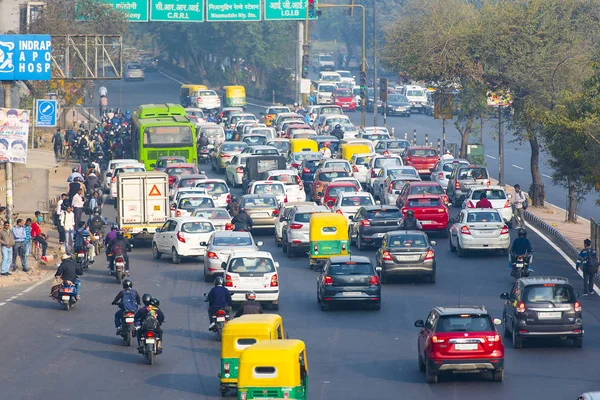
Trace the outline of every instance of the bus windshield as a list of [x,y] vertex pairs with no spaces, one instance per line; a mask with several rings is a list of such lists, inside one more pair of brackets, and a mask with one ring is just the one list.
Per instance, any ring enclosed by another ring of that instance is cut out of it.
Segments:
[[189,146],[193,146],[193,139],[191,127],[184,125],[177,126],[153,126],[144,128],[143,145],[146,147],[166,147]]

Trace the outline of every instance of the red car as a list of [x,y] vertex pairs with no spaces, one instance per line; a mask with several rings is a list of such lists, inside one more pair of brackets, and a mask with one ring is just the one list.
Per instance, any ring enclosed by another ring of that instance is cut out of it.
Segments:
[[195,164],[191,163],[176,163],[170,164],[165,168],[164,172],[168,174],[169,183],[170,188],[174,182],[176,177],[180,175],[193,174],[197,174],[198,170]]
[[345,88],[339,88],[335,90],[333,95],[334,99],[334,104],[341,107],[345,111],[356,111],[357,106],[351,89]]
[[430,175],[432,170],[435,166],[440,158],[435,148],[423,146],[415,146],[413,147],[409,147],[404,150],[402,157],[405,165],[414,167],[420,175]]
[[401,203],[402,204],[406,203],[408,196],[418,194],[430,194],[443,197],[445,206],[449,204],[449,199],[441,185],[437,182],[425,181],[411,181],[405,183],[399,194],[398,198]]
[[401,210],[403,215],[406,216],[406,213],[409,209],[414,211],[414,216],[420,223],[424,231],[440,231],[443,236],[448,236],[448,232],[447,228],[449,221],[449,209],[444,203],[440,195],[409,195]]
[[339,194],[343,192],[357,192],[361,190],[354,184],[350,182],[331,182],[326,184],[323,190],[323,196],[321,202],[321,204],[325,205],[329,208],[331,208],[335,202]]
[[503,322],[499,319],[492,319],[484,306],[459,306],[441,307],[437,306],[431,311],[426,321],[417,320],[414,325],[421,329],[418,336],[418,362],[419,370],[425,372],[426,382],[431,383],[437,383],[439,373],[491,372],[492,380],[502,382],[504,375],[504,344],[501,336],[495,327]]

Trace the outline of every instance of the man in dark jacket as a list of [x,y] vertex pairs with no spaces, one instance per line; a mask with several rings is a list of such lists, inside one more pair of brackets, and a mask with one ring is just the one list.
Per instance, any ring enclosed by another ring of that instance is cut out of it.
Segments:
[[209,331],[210,329],[211,331],[215,324],[213,317],[219,309],[231,309],[232,304],[232,300],[231,295],[227,288],[224,287],[224,280],[222,276],[217,276],[214,282],[214,286],[209,293],[205,301],[209,303],[208,313],[210,321]]
[[111,240],[108,244],[107,247],[109,254],[112,253],[112,257],[109,257],[109,267],[111,276],[114,272],[114,260],[116,256],[122,256],[125,261],[125,271],[128,275],[129,271],[129,259],[127,253],[132,247],[128,240],[124,236],[123,231],[118,230],[116,234],[116,238]]
[[594,286],[595,276],[598,271],[598,266],[590,265],[590,259],[594,259],[597,260],[597,254],[595,250],[591,248],[591,239],[584,239],[584,249],[580,251],[578,257],[576,266],[577,270],[582,269],[584,277],[584,296],[593,295],[594,293]]
[[406,214],[407,214],[405,218],[403,218],[400,224],[400,229],[407,230],[419,230],[423,229],[420,223],[414,216],[414,211],[412,210],[408,210]]
[[58,268],[57,272],[55,273],[55,277],[60,277],[63,281],[63,283],[70,285],[74,285],[76,294],[78,299],[80,298],[79,294],[80,292],[81,282],[78,276],[83,275],[83,270],[80,264],[79,264],[68,254],[64,254],[62,257],[62,261]]
[[117,295],[111,304],[119,306],[119,310],[115,313],[114,322],[117,329],[117,335],[121,335],[121,320],[124,312],[127,311],[133,312],[137,312],[139,305],[141,305],[141,299],[139,294],[133,287],[132,281],[128,279],[125,279],[122,284],[123,289]]
[[252,218],[247,214],[246,209],[242,207],[239,211],[238,215],[237,215],[232,219],[232,223],[235,231],[248,231],[252,228],[253,224]]
[[91,173],[90,173],[86,179],[86,184],[87,192],[91,194],[93,194],[94,190],[99,187],[100,187],[100,181],[97,175],[93,172]]
[[341,130],[341,125],[337,124],[333,130],[332,129],[331,135],[335,136],[338,140],[342,140],[344,137],[344,133],[342,129]]
[[240,307],[235,316],[237,318],[243,315],[254,314],[263,314],[263,310],[261,304],[256,301],[256,294],[251,291],[246,294],[246,302],[242,303]]
[[[154,298],[149,294],[144,294],[142,297],[142,302],[144,303],[145,307],[139,309],[134,316],[134,324],[139,327],[138,332],[138,351],[140,351],[141,338],[146,331],[144,324],[145,321],[149,315],[155,318],[158,324],[153,330],[156,334],[160,342],[163,338],[163,333],[161,326],[164,322],[165,319],[164,314],[160,309],[158,299]],[[159,342],[159,353],[162,353],[161,345]]]

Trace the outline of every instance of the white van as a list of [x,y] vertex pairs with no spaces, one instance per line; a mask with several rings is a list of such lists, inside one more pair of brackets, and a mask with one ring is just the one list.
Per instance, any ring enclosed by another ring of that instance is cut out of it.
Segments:
[[317,104],[321,105],[332,104],[334,103],[334,99],[333,94],[337,88],[336,83],[320,82],[316,84],[316,96]]
[[342,79],[341,75],[336,72],[326,71],[321,71],[319,74],[319,81],[331,83],[341,83]]
[[424,88],[419,86],[411,85],[406,85],[405,88],[405,95],[409,101],[411,107],[411,111],[416,111],[423,114],[424,108],[428,101],[426,93],[428,91]]
[[313,68],[315,72],[322,71],[333,71],[335,68],[335,62],[331,54],[321,53],[313,56]]

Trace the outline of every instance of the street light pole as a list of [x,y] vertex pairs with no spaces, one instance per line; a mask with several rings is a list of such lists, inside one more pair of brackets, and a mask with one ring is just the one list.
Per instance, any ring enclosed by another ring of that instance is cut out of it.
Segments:
[[377,47],[376,24],[376,0],[373,0],[373,53],[374,61],[373,65],[374,71],[374,126],[378,126],[377,102],[378,97],[377,88]]
[[499,185],[502,186],[505,184],[504,179],[504,140],[503,117],[503,108],[501,104],[498,108],[499,124],[499,133],[498,137],[499,145],[498,170],[499,180]]

